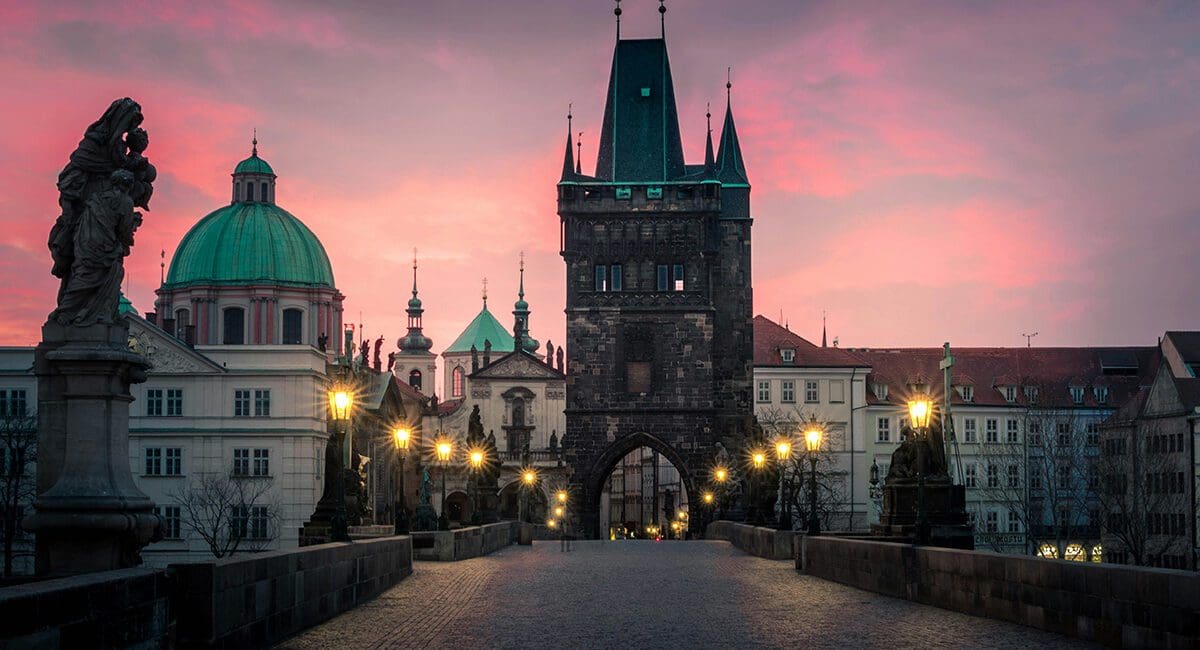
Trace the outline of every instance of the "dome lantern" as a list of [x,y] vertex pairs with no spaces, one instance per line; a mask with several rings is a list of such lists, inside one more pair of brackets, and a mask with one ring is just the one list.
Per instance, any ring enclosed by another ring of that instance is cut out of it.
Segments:
[[250,157],[239,162],[232,173],[232,203],[259,203],[274,204],[276,176],[271,166],[264,160],[258,156],[256,133],[252,141],[252,152]]

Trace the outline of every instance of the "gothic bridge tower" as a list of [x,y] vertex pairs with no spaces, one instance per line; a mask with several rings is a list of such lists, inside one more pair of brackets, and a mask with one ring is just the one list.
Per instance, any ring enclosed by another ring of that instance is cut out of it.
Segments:
[[562,446],[571,471],[570,485],[582,535],[597,536],[604,528],[599,520],[600,496],[609,473],[622,457],[639,447],[650,447],[675,465],[694,512],[721,443],[732,455],[752,423],[752,322],[750,189],[728,99],[716,156],[709,128],[704,164],[685,164],[665,38],[621,40],[618,30],[594,175],[586,176],[576,161],[570,121],[561,180],[557,185],[561,253],[566,264],[567,370],[566,434]]

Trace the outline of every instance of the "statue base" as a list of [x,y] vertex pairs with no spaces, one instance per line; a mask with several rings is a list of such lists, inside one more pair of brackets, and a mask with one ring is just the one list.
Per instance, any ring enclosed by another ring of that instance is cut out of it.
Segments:
[[[936,477],[928,480],[924,486],[923,503],[926,515],[925,524],[928,530],[927,545],[971,550],[974,546],[973,530],[968,523],[965,507],[965,487],[951,484],[947,477]],[[883,485],[883,497],[880,523],[871,525],[872,536],[919,539],[919,514],[918,506],[922,499],[921,488],[916,482],[902,481]]]
[[36,534],[36,560],[38,575],[59,576],[132,567],[141,564],[140,549],[158,536],[161,526],[152,501],[134,484],[129,461],[128,422],[131,384],[146,381],[147,359],[127,349],[128,327],[124,323],[69,327],[50,322],[43,326],[43,340],[35,351],[35,372],[39,381],[38,496],[34,502],[35,513],[25,519],[24,528]]

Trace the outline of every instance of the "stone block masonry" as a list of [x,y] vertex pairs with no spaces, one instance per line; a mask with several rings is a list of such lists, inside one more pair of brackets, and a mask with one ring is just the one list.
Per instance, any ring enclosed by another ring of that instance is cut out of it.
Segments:
[[793,540],[802,538],[803,534],[798,532],[764,527],[760,527],[728,521],[720,520],[708,525],[705,531],[705,539],[713,539],[726,540],[739,549],[756,556],[774,560],[790,560],[793,556]]
[[415,560],[456,561],[487,555],[516,542],[519,523],[512,521],[507,521],[493,524],[466,527],[448,531],[431,531],[413,532],[413,556]]
[[822,536],[805,538],[797,547],[796,566],[801,572],[869,591],[970,614],[1008,621],[1108,645],[1130,648],[1194,648],[1200,646],[1200,574],[1185,571],[1075,562]]

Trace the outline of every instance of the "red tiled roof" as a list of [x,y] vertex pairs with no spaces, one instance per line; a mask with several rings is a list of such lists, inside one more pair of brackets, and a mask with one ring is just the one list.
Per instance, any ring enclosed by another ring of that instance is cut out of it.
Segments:
[[466,398],[458,398],[455,399],[438,402],[438,414],[443,416],[451,414],[459,408],[464,402]]
[[[754,349],[754,367],[843,367],[847,368],[866,367],[867,364],[855,356],[839,348],[820,347],[763,316],[759,315],[753,319]],[[795,350],[794,362],[784,363],[781,353],[782,348]]]
[[[1038,387],[1037,405],[1064,407],[1118,407],[1152,379],[1158,356],[1156,347],[1094,348],[1019,348],[950,348],[956,364],[952,368],[951,381],[954,386],[974,384],[974,394],[971,404],[1009,406],[1001,389],[1005,386],[1016,386],[1016,405],[1028,405],[1025,386]],[[942,348],[901,348],[897,349],[846,349],[872,368],[869,382],[888,384],[888,403],[899,403],[905,398],[912,378],[925,378],[930,391],[941,391],[942,372],[938,366],[944,355]],[[1110,357],[1115,352],[1136,359],[1136,374],[1104,374],[1100,357]],[[1084,388],[1083,403],[1076,405],[1069,391],[1073,385]],[[1097,386],[1107,386],[1109,395],[1104,403],[1100,403],[1092,389]],[[867,403],[881,403],[869,386]],[[952,403],[964,403],[956,390],[951,399]]]
[[428,398],[423,393],[406,382],[397,378],[396,382],[400,392],[413,399],[424,402]]

